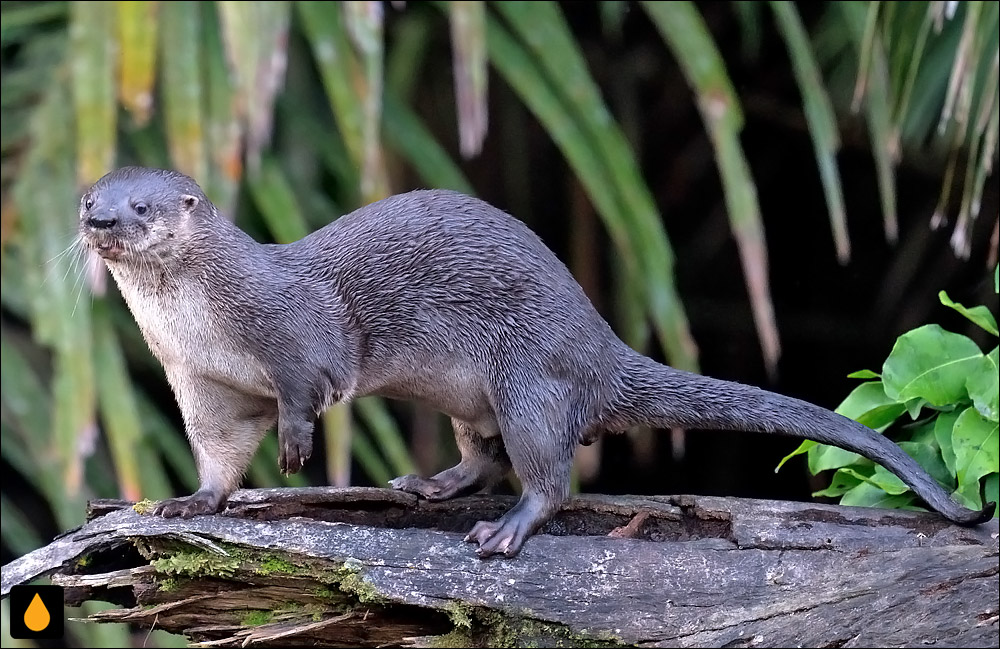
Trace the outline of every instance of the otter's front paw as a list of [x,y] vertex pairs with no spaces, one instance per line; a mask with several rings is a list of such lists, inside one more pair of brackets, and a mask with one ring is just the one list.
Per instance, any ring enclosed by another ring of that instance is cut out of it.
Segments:
[[279,470],[285,475],[297,473],[304,465],[311,455],[312,446],[311,431],[304,432],[300,429],[292,429],[291,431],[286,430],[283,434],[279,433],[279,453],[278,462]]
[[173,517],[190,518],[197,515],[205,515],[217,513],[224,507],[225,500],[221,495],[211,491],[199,491],[191,496],[167,499],[158,503],[152,510],[152,514],[169,518]]

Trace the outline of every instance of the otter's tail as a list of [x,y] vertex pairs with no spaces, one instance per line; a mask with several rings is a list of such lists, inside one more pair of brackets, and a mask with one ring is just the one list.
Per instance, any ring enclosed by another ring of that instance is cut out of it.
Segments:
[[773,433],[809,439],[855,452],[880,464],[895,474],[929,505],[953,522],[964,525],[974,525],[992,518],[997,503],[990,503],[980,511],[969,510],[956,502],[919,464],[888,438],[853,420],[813,404],[743,384],[716,379],[668,367],[630,350],[624,359],[621,396],[611,406],[607,419],[610,429],[621,429],[637,425],[733,430]]

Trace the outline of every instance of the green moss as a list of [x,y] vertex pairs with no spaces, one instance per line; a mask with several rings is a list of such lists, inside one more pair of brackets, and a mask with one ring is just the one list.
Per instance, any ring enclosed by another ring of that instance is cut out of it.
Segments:
[[135,512],[141,515],[144,515],[150,512],[155,504],[155,501],[148,499],[144,499],[137,502],[131,507]]
[[194,577],[209,576],[233,577],[242,564],[241,560],[237,557],[220,555],[200,550],[190,550],[182,551],[151,561],[154,568],[161,573]]
[[267,554],[262,557],[259,567],[257,570],[258,574],[265,575],[269,575],[275,573],[282,573],[291,575],[295,575],[303,572],[302,568],[281,557],[271,554]]
[[272,621],[274,614],[273,612],[265,610],[248,610],[241,618],[240,623],[244,626],[252,627],[264,625]]
[[375,587],[364,579],[363,572],[363,564],[355,559],[347,559],[343,564],[335,568],[328,568],[323,571],[321,582],[334,585],[343,593],[354,596],[362,603],[383,603],[387,601]]
[[473,621],[472,616],[474,612],[474,607],[457,601],[450,601],[443,607],[453,625],[458,629],[463,628],[467,630],[471,630]]
[[178,579],[172,577],[168,577],[159,581],[158,586],[158,590],[161,592],[172,592],[177,590],[179,586]]
[[432,641],[431,646],[440,647],[463,647],[480,646],[503,647],[528,647],[541,645],[560,647],[596,647],[603,648],[628,646],[619,639],[604,633],[599,637],[586,633],[573,633],[564,625],[507,615],[498,611],[483,609],[458,603],[450,603],[444,607],[455,627],[451,632],[437,637]]

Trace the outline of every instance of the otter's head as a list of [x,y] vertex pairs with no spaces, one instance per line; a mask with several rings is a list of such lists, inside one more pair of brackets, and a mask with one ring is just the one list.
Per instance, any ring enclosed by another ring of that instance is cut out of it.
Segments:
[[79,214],[79,230],[82,242],[106,260],[114,262],[141,261],[151,258],[164,259],[175,246],[175,240],[191,231],[200,217],[212,212],[211,205],[195,181],[180,173],[166,170],[137,167],[124,167],[109,173],[95,183],[81,198]]

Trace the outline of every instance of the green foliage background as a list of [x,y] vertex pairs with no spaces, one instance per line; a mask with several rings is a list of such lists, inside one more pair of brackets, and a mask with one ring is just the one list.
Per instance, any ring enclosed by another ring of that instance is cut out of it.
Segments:
[[[614,250],[615,328],[633,347],[658,350],[676,367],[698,370],[699,354],[677,286],[672,246],[631,136],[607,102],[567,18],[573,4],[526,2],[379,3],[375,2],[42,2],[0,3],[2,63],[2,334],[0,338],[3,461],[31,495],[22,502],[0,493],[3,546],[16,556],[42,544],[48,534],[40,520],[50,517],[61,531],[80,523],[86,499],[94,497],[159,498],[196,488],[194,467],[160,371],[100,264],[82,256],[74,244],[78,194],[109,169],[126,164],[172,167],[194,176],[217,205],[259,240],[292,241],[361,205],[419,184],[475,192],[466,174],[490,128],[490,83],[504,84],[558,149],[599,218]],[[814,149],[837,256],[845,264],[852,256],[838,163],[843,120],[859,118],[867,131],[877,175],[884,235],[891,242],[898,236],[894,172],[902,156],[915,149],[934,152],[944,161],[937,221],[951,223],[954,253],[968,258],[985,181],[997,159],[997,2],[830,2],[808,29],[795,2],[732,3],[750,52],[765,20],[773,22],[785,45]],[[742,147],[743,107],[699,4],[687,2],[602,2],[597,5],[606,34],[615,34],[626,19],[648,20],[662,39],[661,57],[672,59],[687,82],[712,146],[765,365],[773,373],[781,353],[768,281],[768,256],[754,176]],[[350,485],[353,459],[374,484],[415,470],[418,448],[379,399],[332,408],[322,419],[327,481]],[[248,476],[254,485],[304,484],[306,478],[278,476],[275,438],[267,438]],[[442,39],[449,43],[452,66],[432,69],[427,52]],[[114,642],[114,629],[87,629],[88,642]],[[38,517],[23,503],[38,503],[47,513]]]

